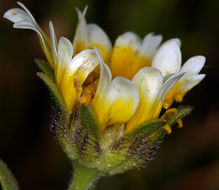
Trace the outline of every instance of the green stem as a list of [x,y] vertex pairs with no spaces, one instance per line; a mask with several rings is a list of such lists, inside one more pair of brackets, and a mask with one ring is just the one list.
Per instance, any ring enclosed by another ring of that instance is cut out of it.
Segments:
[[93,187],[94,183],[97,179],[101,177],[101,174],[97,170],[92,168],[88,168],[79,164],[80,163],[75,162],[74,165],[74,170],[73,179],[72,179],[70,184],[68,190],[87,190],[94,189]]

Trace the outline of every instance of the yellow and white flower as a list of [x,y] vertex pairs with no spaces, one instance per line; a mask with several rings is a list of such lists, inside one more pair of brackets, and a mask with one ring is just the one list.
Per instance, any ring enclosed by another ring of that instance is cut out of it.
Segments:
[[[167,109],[172,105],[174,101],[181,102],[185,94],[204,79],[205,74],[198,74],[205,64],[205,56],[196,56],[190,59],[181,67],[181,54],[180,47],[181,43],[179,39],[172,39],[164,43],[159,47],[163,36],[150,34],[146,35],[143,41],[133,32],[128,32],[118,37],[112,50],[111,49],[111,44],[105,32],[96,25],[92,24],[86,24],[85,16],[86,10],[82,13],[78,10],[79,22],[74,40],[74,47],[81,47],[80,44],[84,44],[83,49],[96,46],[99,48],[103,56],[104,60],[110,67],[113,77],[118,76],[122,76],[131,80],[140,69],[144,67],[153,67],[158,69],[162,72],[163,76],[179,72],[184,72],[184,75],[170,91],[165,98],[163,107]],[[99,34],[93,38],[93,34]],[[93,43],[87,43],[89,41]],[[87,32],[80,32],[85,31]]]
[[41,45],[47,59],[54,71],[56,85],[62,95],[67,108],[68,112],[73,112],[74,106],[79,103],[85,103],[91,106],[97,118],[101,134],[108,125],[121,125],[125,124],[127,133],[131,131],[142,123],[159,117],[162,107],[169,107],[175,99],[177,102],[184,94],[203,79],[205,75],[197,75],[204,64],[204,57],[194,57],[187,61],[181,69],[181,62],[180,41],[176,39],[169,40],[159,47],[162,40],[162,35],[147,34],[142,41],[134,32],[128,32],[118,37],[113,48],[111,43],[105,32],[98,26],[94,24],[87,24],[85,18],[86,8],[83,14],[78,10],[79,22],[73,44],[67,39],[62,37],[57,41],[52,23],[50,21],[50,41],[38,25],[33,17],[23,4],[18,3],[24,10],[18,8],[10,9],[3,16],[13,22],[15,28],[31,29],[35,31],[40,39]]

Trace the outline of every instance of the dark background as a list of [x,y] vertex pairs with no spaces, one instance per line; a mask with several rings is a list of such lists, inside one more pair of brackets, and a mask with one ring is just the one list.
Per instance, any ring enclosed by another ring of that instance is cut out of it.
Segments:
[[[74,7],[82,9],[88,4],[87,20],[98,24],[105,30],[113,42],[118,35],[130,30],[134,31],[142,37],[149,32],[157,32],[163,34],[165,40],[178,36],[182,41],[183,62],[193,55],[205,55],[207,59],[206,65],[202,72],[208,74],[203,82],[186,95],[184,103],[195,107],[193,113],[184,120],[184,128],[175,130],[172,134],[167,137],[152,162],[144,169],[131,171],[121,175],[105,178],[98,183],[98,189],[155,190],[219,190],[219,98],[218,88],[219,76],[219,0],[101,0],[59,0],[23,0],[22,2],[28,7],[44,30],[48,32],[48,21],[52,20],[58,36],[64,35],[72,40],[77,22],[77,17]],[[11,23],[1,17],[8,8],[16,7],[16,0],[0,0],[0,134],[0,156],[9,166],[18,180],[22,190],[58,190],[67,188],[67,184],[71,176],[71,164],[50,134],[49,125],[51,119],[53,103],[45,86],[36,75],[38,69],[33,61],[35,57],[43,58],[43,54],[35,33],[25,30],[14,30]]]

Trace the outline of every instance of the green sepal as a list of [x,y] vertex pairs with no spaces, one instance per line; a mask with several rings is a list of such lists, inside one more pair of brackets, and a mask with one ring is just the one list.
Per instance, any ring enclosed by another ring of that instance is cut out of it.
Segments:
[[80,121],[82,126],[85,131],[89,131],[92,137],[96,140],[98,139],[99,135],[99,127],[97,121],[95,117],[95,115],[91,108],[85,104],[82,104],[80,107],[79,113]]
[[4,162],[0,159],[0,183],[3,190],[19,190],[17,182],[14,177],[13,175]]
[[36,58],[35,61],[35,62],[41,71],[45,74],[53,81],[54,81],[54,72],[52,68],[49,63],[45,60]]
[[37,74],[43,81],[49,89],[53,96],[56,102],[59,106],[61,113],[64,114],[67,112],[64,101],[61,94],[60,93],[58,89],[56,84],[45,74],[41,72],[38,72]]
[[168,124],[172,126],[176,123],[178,119],[182,119],[183,118],[189,114],[190,114],[193,109],[193,108],[192,106],[188,106],[182,105],[177,108],[177,112],[167,121]]
[[[119,160],[120,157],[120,163],[115,166],[109,173],[111,175],[122,173],[127,170],[128,170],[141,166],[147,159],[150,147],[148,145],[151,140],[151,135],[155,134],[157,131],[161,130],[164,125],[166,124],[166,120],[158,119],[155,120],[149,121],[142,124],[137,127],[132,131],[126,135],[121,143],[121,144],[115,151],[115,156],[113,156]],[[123,161],[126,160],[125,162]]]
[[80,131],[82,136],[82,137],[79,143],[79,154],[81,157],[81,158],[86,160],[87,161],[92,161],[94,156],[96,159],[96,157],[98,153],[99,133],[99,127],[94,113],[91,108],[87,105],[85,104],[81,104],[79,110],[79,119],[81,127]]
[[134,130],[127,134],[126,138],[131,140],[137,137],[139,139],[141,139],[149,136],[160,129],[166,124],[166,120],[158,119],[150,121],[149,121],[142,124],[134,129]]

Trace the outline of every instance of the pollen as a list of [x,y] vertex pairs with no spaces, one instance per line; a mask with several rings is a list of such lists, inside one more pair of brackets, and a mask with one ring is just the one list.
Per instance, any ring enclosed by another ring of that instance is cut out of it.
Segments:
[[90,105],[95,94],[95,93],[97,86],[98,80],[96,80],[96,81],[92,83],[85,87],[84,86],[83,93],[80,99],[80,103],[84,103]]

